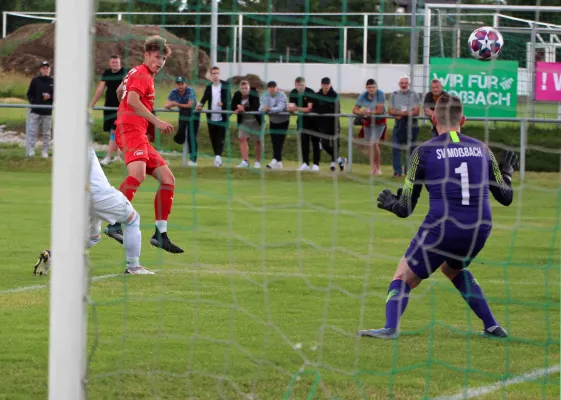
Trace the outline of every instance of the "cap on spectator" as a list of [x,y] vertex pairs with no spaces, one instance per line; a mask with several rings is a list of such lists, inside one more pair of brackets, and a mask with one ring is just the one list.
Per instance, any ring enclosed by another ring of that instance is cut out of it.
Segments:
[[43,61],[42,63],[41,61],[40,68],[45,67],[49,67],[50,65],[48,61]]
[[277,87],[277,83],[274,81],[269,81],[267,85],[268,88]]
[[331,81],[329,77],[325,77],[321,80],[321,84],[330,84],[331,82]]
[[181,76],[177,77],[176,76],[175,83],[185,83],[185,78]]

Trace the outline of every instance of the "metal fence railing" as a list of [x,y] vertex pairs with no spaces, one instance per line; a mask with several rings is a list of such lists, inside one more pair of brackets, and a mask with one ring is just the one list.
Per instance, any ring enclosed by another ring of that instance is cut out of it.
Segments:
[[[520,123],[520,176],[523,181],[524,178],[526,166],[527,134],[529,124],[538,123],[559,125],[561,121],[549,119],[531,118],[493,118],[471,117],[468,120],[487,123],[504,122]],[[341,113],[334,114],[298,113],[283,112],[276,115],[286,115],[295,116],[302,115],[318,117],[336,117],[348,119],[347,142],[348,140],[347,168],[349,172],[352,172],[353,160],[353,143],[358,142],[354,135],[354,126],[353,122],[357,115]],[[29,142],[27,133],[29,128],[29,114],[32,108],[45,109],[50,109],[54,106],[44,105],[18,104],[4,104],[0,103],[0,108],[26,109],[26,155],[29,154]],[[189,151],[186,139],[183,145],[182,158],[183,166],[187,166]],[[94,107],[93,111],[116,111],[118,108],[106,107]],[[179,114],[177,110],[171,110],[162,108],[158,108],[153,111],[157,113],[163,112]],[[255,115],[267,115],[267,113],[259,112],[247,112],[244,114]],[[199,110],[200,114],[217,113],[216,111],[204,110]],[[428,117],[421,116],[412,118],[423,121],[427,121]],[[393,119],[393,116],[385,115],[377,115],[377,117]],[[220,111],[220,113],[234,115],[233,111]],[[266,124],[262,124],[262,135],[264,135],[266,130]],[[340,132],[339,137],[344,138],[343,132]]]

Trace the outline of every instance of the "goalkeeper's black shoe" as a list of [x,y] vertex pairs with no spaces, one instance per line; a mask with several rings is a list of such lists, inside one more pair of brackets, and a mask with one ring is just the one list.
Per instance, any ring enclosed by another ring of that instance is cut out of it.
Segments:
[[184,252],[184,250],[172,243],[167,234],[168,232],[160,233],[157,227],[153,236],[150,241],[151,245],[155,247],[160,248],[170,253],[175,254],[179,254]]
[[504,338],[508,337],[508,334],[505,329],[498,325],[493,327],[486,329],[483,330],[482,335],[486,337],[489,337]]
[[109,237],[114,239],[120,243],[122,246],[123,242],[123,233],[121,225],[122,224],[118,222],[116,223],[111,225],[107,225],[104,230],[104,234]]

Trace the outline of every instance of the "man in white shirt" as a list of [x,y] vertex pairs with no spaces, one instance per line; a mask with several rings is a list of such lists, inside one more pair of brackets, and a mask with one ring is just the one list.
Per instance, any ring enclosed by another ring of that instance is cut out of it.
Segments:
[[224,81],[220,79],[220,69],[216,66],[211,69],[212,82],[206,86],[203,96],[197,105],[196,109],[200,111],[206,102],[210,111],[219,111],[215,113],[207,113],[207,119],[209,135],[215,156],[214,166],[218,167],[222,166],[222,155],[224,147],[225,134],[228,126],[229,116],[227,113],[219,113],[221,111],[230,109],[231,96],[228,82]]

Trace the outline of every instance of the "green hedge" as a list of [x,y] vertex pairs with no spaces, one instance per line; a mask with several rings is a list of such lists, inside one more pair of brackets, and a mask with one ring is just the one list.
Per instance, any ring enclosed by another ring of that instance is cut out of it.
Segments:
[[[488,137],[492,150],[497,154],[501,152],[500,146],[512,147],[516,149],[520,149],[520,125],[511,124],[488,129]],[[548,172],[559,172],[561,155],[535,150],[528,150],[526,154],[527,171]],[[540,146],[549,150],[561,151],[561,131],[557,129],[548,129],[530,126],[527,133],[528,141],[528,146]],[[202,121],[199,131],[198,140],[200,157],[211,157],[212,149],[208,135],[206,121]],[[296,161],[298,157],[297,144],[295,132],[291,129],[285,143],[283,158],[287,160]],[[229,147],[226,143],[225,155],[234,158],[239,158],[236,123],[230,123]],[[387,130],[387,138],[382,147],[382,164],[391,165],[391,130]],[[182,147],[173,142],[172,137],[160,136],[158,149],[181,152]],[[470,128],[467,124],[462,132],[485,142],[485,132],[484,127],[473,124]],[[353,163],[368,163],[368,158],[365,152],[361,151],[359,146],[355,145],[353,149]],[[94,127],[94,137],[96,142],[105,144],[108,140],[108,135],[102,131],[101,123],[97,123]],[[431,139],[430,126],[422,125],[418,140],[426,140]],[[268,162],[272,155],[271,141],[266,136],[265,141],[266,154],[263,161]],[[341,152],[344,157],[348,154],[348,144],[346,131],[341,141]],[[326,152],[322,152],[322,161],[324,165],[328,161]],[[250,157],[254,156],[254,147],[250,142]],[[355,126],[355,139],[358,135],[358,128]]]

